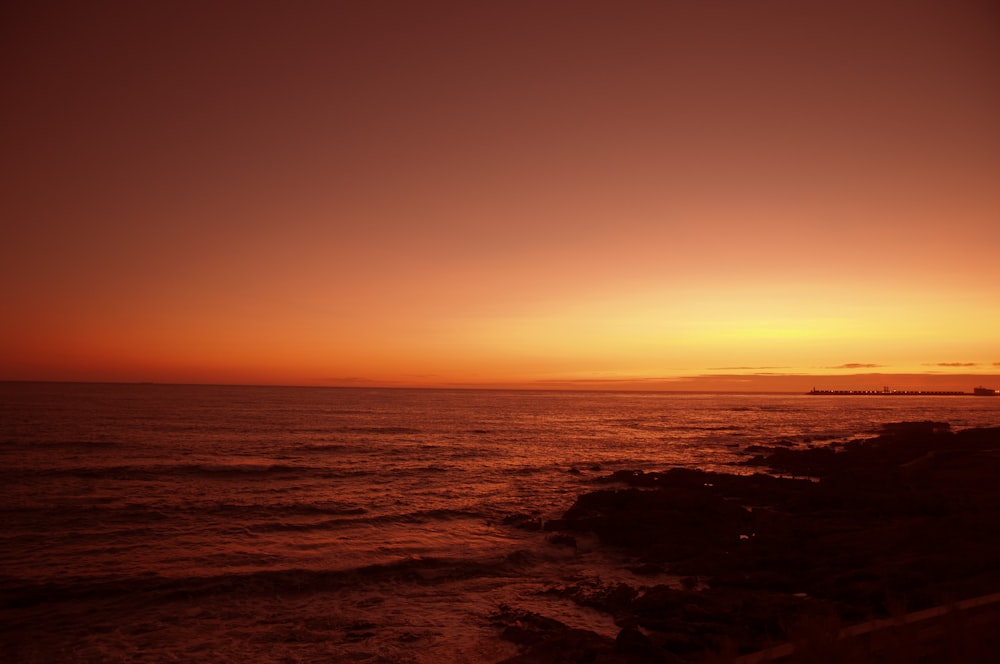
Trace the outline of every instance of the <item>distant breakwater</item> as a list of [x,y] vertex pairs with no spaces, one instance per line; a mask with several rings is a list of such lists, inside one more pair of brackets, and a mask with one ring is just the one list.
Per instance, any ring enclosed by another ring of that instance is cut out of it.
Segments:
[[845,395],[870,396],[971,396],[972,393],[957,391],[934,391],[912,390],[821,390],[813,389],[807,394],[814,395],[834,395],[838,396]]
[[972,392],[933,390],[894,390],[887,388],[880,390],[822,390],[814,388],[806,394],[815,395],[852,396],[997,396],[997,390],[977,388]]

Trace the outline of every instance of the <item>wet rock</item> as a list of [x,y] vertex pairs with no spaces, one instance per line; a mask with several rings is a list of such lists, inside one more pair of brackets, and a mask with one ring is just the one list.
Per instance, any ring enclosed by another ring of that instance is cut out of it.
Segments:
[[501,629],[501,638],[517,645],[522,652],[515,656],[502,661],[507,664],[532,664],[537,663],[572,664],[597,661],[600,656],[613,654],[614,643],[612,639],[586,630],[571,628],[561,622],[535,613],[514,610],[504,606],[493,617],[493,623]]
[[830,446],[804,449],[776,448],[768,453],[755,456],[745,463],[755,466],[765,466],[782,473],[803,476],[822,476],[836,466],[836,450]]
[[658,585],[640,592],[625,585],[564,587],[553,592],[613,615],[622,630],[613,644],[586,637],[590,650],[570,651],[565,630],[541,638],[562,645],[549,651],[534,647],[524,656],[559,657],[566,653],[596,661],[704,661],[710,652],[745,653],[791,637],[785,630],[811,616],[831,616],[846,625],[903,610],[911,611],[1000,590],[1000,450],[1000,427],[953,432],[941,422],[907,422],[885,427],[875,437],[806,448],[774,448],[761,453],[751,462],[772,473],[802,477],[795,479],[768,474],[730,475],[681,468],[656,473],[619,471],[601,480],[628,488],[607,488],[581,495],[562,518],[545,524],[547,531],[560,534],[590,531],[634,560],[629,569],[661,570],[698,580],[681,589]]
[[543,521],[538,513],[517,513],[505,516],[501,522],[504,525],[511,526],[522,530],[531,531],[537,531],[542,530],[543,525]]
[[629,571],[638,576],[655,576],[663,574],[666,572],[666,568],[661,564],[647,562],[637,565],[628,567]]
[[491,616],[492,623],[502,630],[502,638],[519,645],[529,645],[569,629],[566,625],[557,620],[545,617],[536,613],[518,610],[502,605],[499,610]]
[[595,480],[601,483],[620,483],[632,487],[650,487],[657,486],[660,480],[659,473],[649,473],[639,470],[619,470],[608,476]]
[[546,540],[550,543],[558,546],[562,546],[575,549],[577,546],[576,538],[569,535],[561,534],[554,534],[547,536]]
[[927,421],[903,421],[905,422],[887,423],[882,426],[882,431],[883,435],[904,436],[910,438],[918,436],[950,431],[950,424],[945,422]]
[[628,658],[628,661],[637,664],[657,664],[668,661],[664,652],[646,635],[638,629],[633,627],[628,627],[620,631],[615,641],[615,652]]
[[617,546],[641,550],[649,562],[662,562],[696,555],[707,549],[720,546],[735,546],[751,524],[748,510],[702,487],[692,489],[667,487],[655,490],[626,489],[618,490],[601,490],[582,495],[554,526],[571,531],[593,531],[603,542]]
[[631,604],[638,594],[637,590],[624,583],[607,584],[596,581],[592,581],[554,587],[547,590],[547,594],[569,599],[582,606],[598,609],[610,615],[625,618],[631,614]]

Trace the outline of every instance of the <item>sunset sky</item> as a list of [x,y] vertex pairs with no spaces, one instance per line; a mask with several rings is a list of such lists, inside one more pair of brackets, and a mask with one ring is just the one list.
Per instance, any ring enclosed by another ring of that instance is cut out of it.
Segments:
[[798,389],[812,387],[1000,387],[1000,11],[991,0],[903,1],[558,2],[291,1],[11,2],[0,9],[3,81],[0,276],[0,379],[416,386],[645,387],[656,389]]

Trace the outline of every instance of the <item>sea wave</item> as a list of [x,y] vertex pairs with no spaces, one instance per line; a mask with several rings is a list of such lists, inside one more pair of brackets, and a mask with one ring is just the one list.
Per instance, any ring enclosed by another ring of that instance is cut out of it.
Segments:
[[67,449],[65,450],[80,449],[120,448],[126,445],[122,441],[112,440],[17,440],[5,439],[0,442],[0,450],[30,450],[35,449],[58,450]]
[[519,550],[501,557],[485,558],[408,557],[387,563],[372,564],[342,569],[271,569],[248,572],[168,577],[155,574],[136,576],[75,577],[69,579],[28,584],[16,577],[0,576],[0,609],[16,609],[67,601],[112,599],[117,597],[143,595],[152,601],[190,600],[208,596],[230,595],[241,597],[260,595],[291,595],[358,587],[365,584],[386,582],[439,583],[443,581],[509,574],[531,562],[532,553]]
[[440,508],[417,510],[392,514],[369,514],[363,509],[353,513],[348,512],[344,515],[357,514],[357,518],[336,518],[303,523],[285,521],[278,519],[262,523],[251,524],[246,527],[250,532],[257,533],[292,531],[300,532],[366,525],[411,524],[423,524],[440,521],[450,521],[458,519],[484,519],[487,515],[480,511],[463,509],[446,509]]
[[330,430],[343,433],[360,434],[397,435],[414,435],[423,433],[420,429],[408,427],[394,426],[340,426]]
[[313,475],[323,477],[351,477],[375,474],[375,470],[355,469],[336,469],[325,466],[272,463],[181,463],[179,464],[132,464],[69,466],[38,468],[27,472],[35,475],[127,480],[134,479],[161,479],[167,477],[195,477],[205,479],[225,479],[230,478],[243,480],[255,477],[273,477],[283,475]]

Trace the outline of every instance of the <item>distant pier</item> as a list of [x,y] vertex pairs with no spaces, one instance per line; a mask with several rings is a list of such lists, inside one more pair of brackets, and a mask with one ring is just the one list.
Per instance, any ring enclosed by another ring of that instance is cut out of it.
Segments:
[[897,390],[885,387],[881,390],[822,390],[814,388],[807,394],[814,395],[851,396],[999,396],[1000,392],[994,389],[979,387],[975,388],[973,392],[930,390]]

